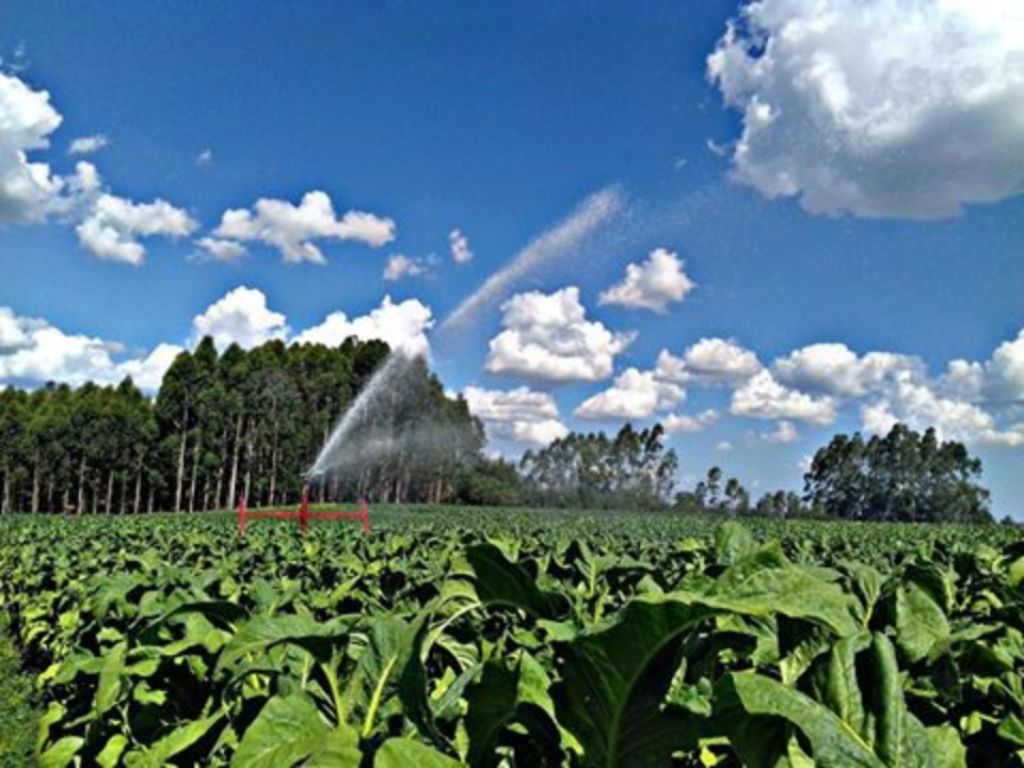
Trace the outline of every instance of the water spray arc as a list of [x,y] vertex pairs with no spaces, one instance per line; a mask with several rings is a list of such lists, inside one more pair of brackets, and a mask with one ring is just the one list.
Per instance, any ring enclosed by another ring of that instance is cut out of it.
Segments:
[[391,352],[383,364],[373,375],[360,394],[342,416],[320,451],[314,462],[305,475],[306,482],[313,486],[323,481],[332,470],[357,458],[354,454],[358,449],[350,439],[357,428],[373,418],[374,414],[387,405],[386,400],[390,389],[409,369],[413,359],[398,350]]

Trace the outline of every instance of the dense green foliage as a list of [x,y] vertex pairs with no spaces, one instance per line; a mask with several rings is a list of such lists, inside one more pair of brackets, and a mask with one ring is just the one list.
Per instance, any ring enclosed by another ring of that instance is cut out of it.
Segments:
[[[0,511],[61,511],[70,508],[88,512],[122,513],[156,509],[197,511],[232,506],[240,494],[253,506],[297,499],[303,477],[336,422],[388,354],[385,343],[349,340],[335,349],[313,344],[287,346],[276,340],[246,352],[233,344],[220,355],[208,337],[191,352],[180,353],[166,374],[154,402],[145,398],[128,379],[117,387],[52,385],[30,392],[13,389],[0,390]],[[402,408],[389,409],[389,450],[376,452],[320,490],[337,495],[362,494],[374,499],[440,501],[453,497],[457,467],[478,458],[484,435],[461,398],[449,399],[421,360],[404,370]],[[435,442],[426,450],[408,441],[429,434]]]
[[36,713],[32,709],[31,700],[32,688],[30,678],[21,670],[21,659],[9,639],[7,627],[2,614],[0,614],[0,768],[20,768],[31,763],[34,750]]
[[805,479],[807,501],[830,516],[854,519],[921,522],[949,521],[984,521],[989,519],[988,494],[978,483],[982,469],[980,460],[970,455],[964,445],[954,441],[940,442],[932,428],[920,434],[901,424],[895,424],[886,436],[873,436],[865,442],[859,434],[835,436],[827,446],[817,451]]
[[127,519],[16,517],[0,528],[0,597],[12,616],[12,634],[41,693],[41,765],[245,765],[250,766],[669,765],[834,766],[1020,766],[1024,748],[1024,546],[1017,528],[756,520],[740,525],[700,516],[589,514],[408,508],[375,512],[374,532],[366,537],[347,524],[316,524],[304,539],[288,522],[260,521],[240,543],[229,516],[151,516]]
[[651,509],[663,506],[671,494],[679,463],[674,451],[665,449],[663,442],[664,428],[659,424],[637,431],[627,422],[613,438],[602,433],[572,433],[537,451],[527,451],[522,457],[520,466],[533,498],[542,506],[613,509],[618,508]]

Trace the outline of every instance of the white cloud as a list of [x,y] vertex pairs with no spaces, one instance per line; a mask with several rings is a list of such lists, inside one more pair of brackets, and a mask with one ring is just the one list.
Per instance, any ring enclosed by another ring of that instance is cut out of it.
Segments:
[[651,251],[647,260],[641,264],[629,263],[626,268],[626,274],[623,280],[602,293],[599,298],[599,303],[623,306],[633,308],[645,308],[660,313],[666,312],[669,303],[682,301],[686,295],[694,289],[695,285],[683,270],[683,264],[675,253],[662,248]]
[[323,191],[310,191],[303,196],[298,206],[284,200],[263,198],[257,201],[252,210],[236,209],[224,211],[219,227],[213,232],[217,237],[244,241],[255,240],[275,247],[280,251],[286,262],[293,263],[308,261],[319,264],[327,263],[322,251],[312,241],[316,239],[355,240],[377,248],[395,239],[395,224],[392,219],[379,217],[371,213],[351,210],[337,219],[330,197]]
[[460,229],[456,228],[451,231],[448,237],[450,250],[453,260],[458,264],[465,264],[471,261],[474,255],[470,247],[467,237],[462,233]]
[[669,433],[696,433],[702,431],[716,423],[719,418],[718,412],[712,409],[707,409],[693,416],[685,414],[669,414],[662,422],[664,429]]
[[225,262],[233,262],[239,260],[247,254],[247,249],[243,244],[236,241],[221,239],[210,237],[204,237],[195,241],[195,244],[201,248],[209,257],[215,260]]
[[997,406],[1024,405],[1024,330],[1020,330],[1016,338],[1000,343],[988,359],[980,362],[962,359],[955,359],[949,362],[945,372],[935,383],[936,391],[950,398]]
[[1024,330],[1021,330],[1015,339],[1001,343],[986,362],[955,360],[950,362],[942,383],[947,392],[969,399],[979,399],[998,404],[1011,404],[1024,402]]
[[[67,333],[43,319],[17,316],[10,307],[0,307],[0,383],[41,383],[52,380],[78,385],[90,380],[102,384],[114,384],[129,375],[144,392],[155,392],[167,368],[185,347],[172,343],[161,343],[147,353],[126,354],[122,344],[82,334]],[[431,309],[413,298],[396,305],[386,296],[380,306],[366,315],[348,319],[341,311],[330,314],[322,324],[308,329],[291,338],[285,315],[268,309],[266,296],[260,290],[241,286],[227,293],[194,318],[188,344],[193,347],[206,335],[211,336],[221,351],[233,342],[250,349],[274,338],[294,343],[319,343],[336,346],[352,335],[364,340],[380,339],[410,355],[429,355],[426,333],[433,324]],[[532,428],[535,435],[548,434],[554,427],[542,424]]]
[[26,326],[27,321],[15,315],[10,307],[0,307],[0,355],[7,354],[23,349],[31,345],[31,328]]
[[[101,258],[135,264],[144,261],[145,249],[138,238],[153,236],[179,237],[191,233],[198,226],[185,212],[160,199],[147,203],[138,203],[103,191],[99,173],[91,163],[78,161],[73,175],[62,177],[52,174],[49,164],[29,161],[27,153],[50,147],[50,135],[60,126],[63,117],[51,106],[48,92],[34,90],[17,77],[0,71],[0,223],[39,223],[52,215],[77,224],[76,231],[81,245]],[[78,138],[71,142],[68,154],[79,155],[95,152],[107,144],[107,137],[99,135]]]
[[795,350],[787,356],[775,361],[773,371],[779,381],[799,389],[846,398],[856,398],[878,389],[887,381],[892,381],[898,373],[907,372],[917,375],[925,375],[925,365],[919,358],[886,352],[872,352],[860,357],[842,343],[818,343]]
[[123,352],[123,345],[87,335],[67,333],[42,319],[17,316],[9,307],[0,307],[0,381],[41,383],[55,381],[78,385],[91,381],[103,384],[113,384],[130,375],[140,388],[148,392],[155,391],[164,372],[181,348],[173,345],[161,344],[145,357],[116,361]]
[[51,134],[61,125],[62,117],[51,105],[48,91],[35,91],[17,77],[0,71],[0,223],[31,223],[43,220],[49,212],[52,202],[62,187],[60,179],[52,175],[49,164],[29,161],[27,153],[49,147]]
[[428,272],[428,264],[422,259],[415,259],[402,254],[393,254],[389,258],[385,269],[383,273],[383,279],[387,281],[396,281],[407,276],[418,276]]
[[195,165],[200,168],[208,167],[214,161],[214,154],[211,148],[207,148],[200,152],[195,159]]
[[972,400],[981,398],[986,385],[986,375],[985,366],[981,363],[959,359],[948,362],[946,373],[941,376],[938,383],[938,387],[944,394],[959,399]]
[[447,328],[462,324],[483,307],[504,297],[523,278],[568,256],[575,255],[591,237],[623,209],[625,204],[622,194],[615,188],[605,188],[589,196],[567,217],[535,238],[513,258],[509,264],[491,276],[470,296],[461,302],[457,308],[445,319],[443,326]]
[[139,241],[140,237],[162,236],[176,238],[188,235],[199,226],[186,212],[161,199],[148,203],[138,203],[107,193],[102,193],[97,196],[76,230],[81,245],[101,259],[139,265],[144,261],[146,250]]
[[533,391],[524,386],[506,391],[485,389],[469,385],[462,393],[472,414],[483,420],[489,437],[536,445],[546,445],[555,440],[566,436],[569,430],[560,419],[557,405],[550,394]]
[[729,452],[733,450],[733,446],[731,442],[727,441],[720,441],[715,445],[715,449],[720,452]]
[[573,285],[552,293],[531,292],[515,295],[502,305],[502,331],[490,341],[486,367],[489,372],[560,381],[596,381],[611,376],[615,357],[633,341],[634,335],[613,333],[600,322],[586,320],[586,312],[579,299],[579,289]]
[[194,317],[192,324],[191,342],[194,346],[205,336],[211,336],[218,348],[222,350],[234,342],[246,350],[273,339],[285,339],[290,331],[284,315],[268,309],[266,295],[258,289],[241,286],[234,289],[212,304],[201,314]]
[[665,410],[678,404],[685,399],[685,392],[677,385],[657,380],[653,372],[642,372],[632,367],[627,369],[615,379],[613,386],[587,399],[573,412],[577,417],[592,420],[635,419],[646,419],[658,411]]
[[861,418],[865,431],[882,435],[897,423],[903,423],[919,432],[933,426],[939,439],[951,439],[973,444],[1016,446],[1024,444],[1024,424],[1013,425],[1007,429],[1000,429],[992,415],[975,404],[939,394],[926,384],[913,379],[904,373],[886,396],[861,408]]
[[68,154],[73,155],[85,155],[94,153],[109,145],[109,141],[106,135],[100,134],[90,136],[75,138],[71,143],[68,150]]
[[763,441],[774,444],[788,444],[796,442],[799,438],[799,434],[796,428],[791,421],[786,420],[782,420],[776,423],[776,428],[771,432],[761,433],[760,436]]
[[730,339],[712,338],[702,338],[688,348],[680,358],[663,349],[657,358],[656,373],[659,378],[678,383],[694,382],[707,385],[724,384],[734,384],[748,379],[758,373],[762,367],[756,354]]
[[708,76],[721,91],[726,104],[742,113],[743,132],[733,148],[733,176],[770,198],[798,196],[802,206],[811,213],[924,219],[956,215],[964,204],[993,202],[1019,193],[1024,186],[1024,5],[1014,0],[858,0],[759,0],[742,6],[742,23],[732,23],[708,61]]
[[61,207],[66,211],[71,211],[76,207],[87,207],[92,200],[92,195],[102,187],[102,180],[96,166],[86,161],[80,161],[76,163],[74,175],[64,179],[71,197],[64,201]]
[[764,419],[791,419],[800,420],[820,426],[832,423],[836,416],[836,408],[831,398],[826,397],[816,398],[803,392],[785,387],[776,380],[768,370],[762,370],[733,391],[730,410],[733,415]]
[[143,358],[131,359],[118,364],[119,379],[126,375],[131,376],[135,385],[145,392],[156,392],[159,388],[164,375],[177,356],[185,349],[175,344],[161,343]]
[[395,304],[389,296],[385,296],[380,306],[372,310],[369,314],[349,319],[343,311],[332,312],[320,325],[305,330],[292,340],[298,343],[317,343],[333,346],[341,345],[349,336],[355,336],[362,340],[379,339],[385,341],[393,349],[401,350],[410,356],[429,356],[430,348],[426,333],[434,324],[432,310],[415,298]]

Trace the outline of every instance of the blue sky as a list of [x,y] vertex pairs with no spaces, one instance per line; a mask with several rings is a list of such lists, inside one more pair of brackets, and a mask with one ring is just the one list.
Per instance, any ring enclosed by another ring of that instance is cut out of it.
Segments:
[[[630,4],[334,4],[31,3],[4,8],[0,125],[0,265],[0,383],[33,386],[46,379],[152,377],[202,330],[247,344],[274,337],[337,341],[339,333],[381,333],[428,353],[448,388],[465,392],[494,437],[494,448],[510,454],[567,428],[614,429],[628,416],[642,424],[672,418],[685,481],[715,462],[759,490],[800,485],[800,463],[836,431],[882,429],[895,418],[966,441],[984,459],[998,514],[1020,514],[1024,383],[1024,199],[1024,15],[1012,0],[865,1],[854,19],[845,3],[768,0],[747,5],[732,1]],[[455,322],[445,322],[484,282],[520,263]],[[453,229],[465,236],[472,259],[457,264],[449,246]],[[202,249],[204,238],[237,255],[221,261]]]

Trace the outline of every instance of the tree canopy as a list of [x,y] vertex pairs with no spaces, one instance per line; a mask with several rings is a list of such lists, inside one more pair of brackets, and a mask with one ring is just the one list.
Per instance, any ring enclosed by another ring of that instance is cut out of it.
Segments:
[[563,506],[602,508],[655,508],[663,506],[671,494],[678,468],[678,460],[674,450],[666,450],[663,442],[664,430],[660,423],[638,431],[627,422],[613,438],[601,433],[572,433],[537,451],[527,451],[523,456],[520,465],[525,479],[542,503]]
[[[222,508],[244,495],[250,505],[287,503],[297,498],[305,474],[336,422],[390,352],[383,342],[350,339],[337,347],[309,344],[288,346],[276,340],[247,351],[233,344],[220,354],[209,337],[192,350],[180,353],[166,373],[154,400],[145,397],[129,379],[114,387],[89,384],[76,388],[54,384],[29,392],[13,388],[0,391],[0,510],[120,512],[158,509],[192,511]],[[356,451],[357,466],[316,489],[320,497],[362,494],[376,500],[442,501],[453,497],[458,467],[478,459],[483,445],[483,430],[461,398],[449,398],[421,359],[403,371],[403,407],[376,417],[375,429],[385,429],[396,436],[386,451]]]
[[939,441],[933,428],[919,433],[897,423],[885,437],[873,436],[866,441],[859,435],[836,435],[827,446],[817,451],[805,478],[805,496],[808,502],[830,516],[852,519],[925,522],[972,522],[989,520],[988,501],[990,493],[979,484],[982,468],[981,461],[969,453],[964,445],[955,441]]

